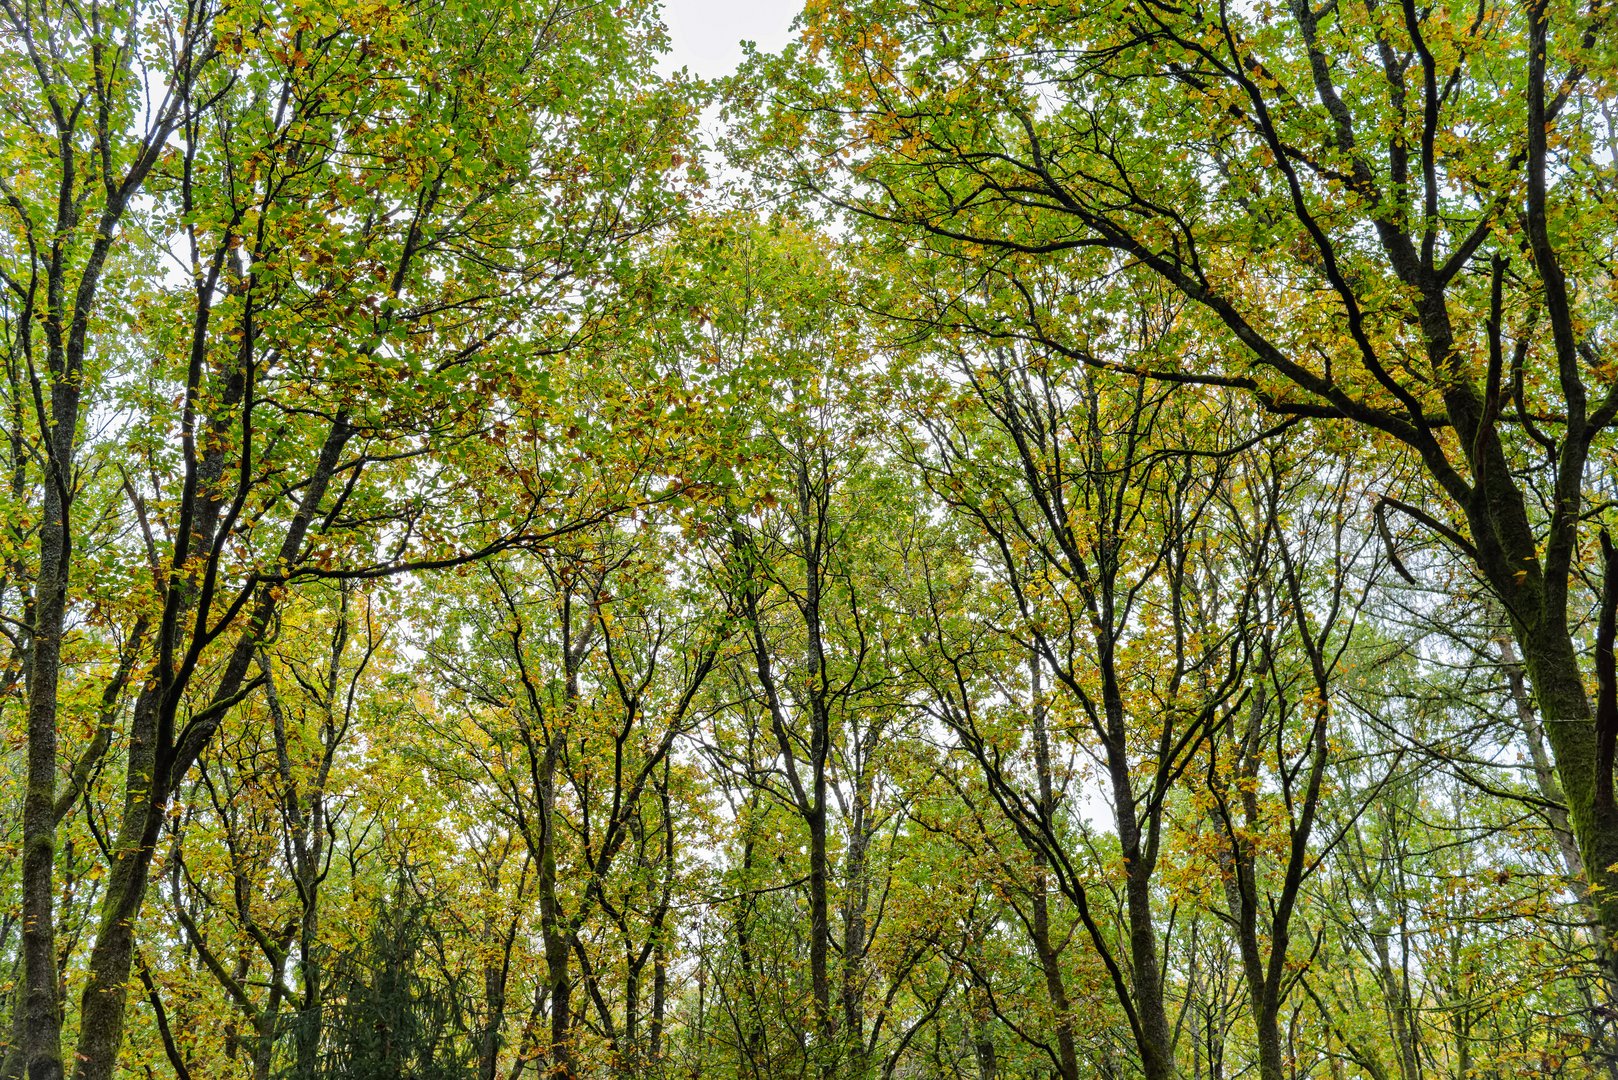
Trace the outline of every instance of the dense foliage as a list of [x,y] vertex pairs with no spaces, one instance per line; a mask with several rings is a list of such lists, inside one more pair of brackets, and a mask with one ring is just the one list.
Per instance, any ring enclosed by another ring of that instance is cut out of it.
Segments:
[[1404,1080],[1618,1076],[1618,550],[1608,535],[1618,508],[1618,29],[1603,2],[1181,4],[1149,0],[812,0],[793,44],[714,85],[664,71],[657,7],[513,0],[0,0],[0,1080],[543,1077]]

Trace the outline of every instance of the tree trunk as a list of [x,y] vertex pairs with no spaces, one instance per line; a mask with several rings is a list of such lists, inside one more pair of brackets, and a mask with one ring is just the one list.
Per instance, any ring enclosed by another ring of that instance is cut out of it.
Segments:
[[667,966],[666,947],[660,939],[654,948],[653,961],[653,980],[651,1014],[649,1029],[649,1055],[653,1069],[660,1074],[662,1069],[663,1043],[667,993]]
[[1147,1080],[1174,1080],[1176,1075],[1172,1034],[1164,1002],[1160,962],[1152,913],[1150,887],[1151,871],[1143,861],[1138,829],[1132,819],[1127,828],[1123,826],[1124,813],[1120,812],[1121,834],[1128,837],[1123,848],[1129,867],[1125,887],[1131,961],[1133,968],[1135,1004],[1139,1016],[1142,1068]]
[[973,1035],[974,1053],[978,1069],[978,1080],[998,1080],[998,1065],[996,1048],[991,1036],[989,1026],[981,1010],[974,1009],[971,1022]]
[[508,935],[500,959],[487,959],[484,964],[484,993],[487,1016],[478,1039],[478,1080],[496,1080],[501,1034],[505,1019],[508,972],[513,938]]
[[303,988],[302,999],[294,1021],[295,1075],[301,1080],[314,1080],[318,1069],[318,1055],[322,1024],[323,996],[322,970],[316,951],[319,931],[318,912],[315,902],[317,884],[312,880],[305,885],[306,905],[299,931],[299,966]]
[[570,1039],[572,985],[569,968],[569,941],[561,916],[557,895],[555,848],[556,824],[554,781],[559,735],[550,734],[546,751],[540,796],[543,835],[538,884],[542,935],[550,999],[550,1059],[553,1075],[562,1080],[570,1080],[574,1075]]
[[1114,671],[1112,641],[1104,640],[1100,645],[1104,705],[1107,723],[1106,755],[1112,784],[1121,853],[1124,861],[1126,911],[1134,1003],[1138,1018],[1137,1040],[1146,1080],[1173,1080],[1176,1075],[1172,1034],[1164,1001],[1160,962],[1151,903],[1151,881],[1155,866],[1155,855],[1147,850],[1138,818],[1126,745],[1124,707]]
[[65,486],[71,468],[78,409],[78,388],[63,380],[52,387],[52,417],[58,428],[50,433],[52,469],[44,484],[38,582],[30,644],[27,722],[27,772],[23,811],[22,893],[24,974],[23,1013],[23,1048],[29,1080],[60,1080],[63,1074],[54,909],[54,864],[56,835],[57,709],[61,652],[71,557],[71,544]]
[[[1058,1064],[1061,1080],[1077,1080],[1079,1074],[1072,1024],[1072,1011],[1060,965],[1058,952],[1051,943],[1047,883],[1048,860],[1043,850],[1036,845],[1031,852],[1035,868],[1032,895],[1032,942],[1039,960],[1048,995],[1057,1018]],[[1055,805],[1050,746],[1039,659],[1036,653],[1029,661],[1033,702],[1032,716],[1039,797],[1039,811],[1043,819],[1050,820],[1054,814]]]
[[[111,1080],[122,1041],[133,956],[135,927],[147,887],[157,839],[172,790],[199,755],[243,687],[261,636],[275,615],[277,592],[260,584],[243,630],[225,661],[207,706],[192,715],[184,743],[175,742],[175,715],[195,668],[177,674],[164,668],[169,644],[161,631],[154,643],[160,660],[133,707],[125,784],[125,799],[97,935],[88,963],[89,976],[81,999],[80,1032],[75,1055],[74,1080]],[[300,555],[304,539],[334,475],[343,449],[354,432],[343,413],[332,424],[279,550],[280,564],[291,565]],[[170,583],[169,615],[191,604],[191,597],[172,595],[181,585],[177,569]],[[197,529],[212,530],[218,511],[203,509]],[[202,624],[214,612],[205,609],[193,615]],[[166,632],[178,636],[179,619],[174,617]]]
[[1373,934],[1373,944],[1378,963],[1378,973],[1388,1010],[1390,1024],[1398,1053],[1398,1060],[1403,1080],[1420,1080],[1419,1059],[1416,1048],[1407,982],[1394,972],[1391,963],[1387,931],[1380,930]]
[[[1565,809],[1565,796],[1556,778],[1553,764],[1547,752],[1543,728],[1536,717],[1527,687],[1524,672],[1509,637],[1504,637],[1499,641],[1500,659],[1512,700],[1527,742],[1539,793],[1550,805],[1546,807],[1546,815],[1567,876],[1579,882],[1581,895],[1587,891],[1582,857]],[[1596,923],[1593,928],[1600,934],[1600,924]]]
[[835,1074],[834,1031],[829,970],[830,933],[828,901],[829,885],[825,804],[826,781],[823,768],[817,768],[814,781],[815,797],[814,807],[807,816],[810,833],[810,952],[811,984],[817,1031],[816,1055],[820,1062],[820,1073],[829,1077]]
[[161,806],[167,801],[157,774],[157,716],[162,692],[155,683],[147,683],[135,705],[128,756],[125,804],[113,851],[97,936],[89,957],[89,977],[81,1000],[81,1025],[74,1076],[82,1080],[110,1080],[122,1039],[127,994],[126,987],[133,959],[134,929],[149,880],[149,870],[162,822]]
[[4,1050],[0,1055],[0,1080],[23,1080],[26,1061],[24,1054],[25,1017],[24,1007],[26,984],[19,979],[11,996],[11,1009],[9,1017],[10,1036]]
[[619,1049],[618,1071],[624,1076],[631,1077],[640,1075],[639,1048],[638,1044],[641,989],[640,974],[633,948],[625,948],[624,1014],[623,1035]]
[[[754,902],[751,894],[745,893],[737,899],[733,927],[747,1015],[737,1020],[741,1027],[739,1047],[748,1069],[756,1075],[759,1069],[762,1034],[759,1021],[762,1011],[758,998],[759,977],[753,952],[751,933],[748,922]],[[754,866],[755,843],[750,833],[744,839],[742,850],[742,880],[750,885]],[[699,981],[699,993],[704,985]],[[705,969],[699,967],[699,976]]]
[[662,782],[657,792],[662,816],[663,839],[662,870],[664,877],[664,893],[654,926],[652,999],[649,1026],[649,1059],[652,1069],[660,1076],[663,1071],[662,1063],[668,980],[667,961],[667,933],[668,903],[677,870],[674,857],[675,853],[674,824],[670,786],[672,762],[666,758]]
[[275,1048],[280,1007],[280,994],[273,988],[270,995],[270,1000],[257,1019],[257,1028],[253,1054],[253,1080],[270,1080]]
[[849,1064],[845,1071],[849,1080],[863,1080],[869,1073],[864,1034],[865,1000],[864,959],[867,947],[867,909],[869,898],[866,865],[868,843],[866,810],[870,795],[863,769],[856,780],[844,863],[845,881],[842,988],[843,1034],[849,1056]]
[[1618,874],[1611,869],[1618,864],[1618,807],[1609,799],[1598,799],[1598,761],[1594,718],[1571,640],[1565,628],[1522,628],[1518,636],[1543,719],[1543,731],[1551,748],[1567,806],[1567,816],[1579,846],[1581,860],[1592,888],[1589,899],[1602,929],[1603,961],[1613,975],[1618,977],[1618,959],[1606,944],[1618,939]]

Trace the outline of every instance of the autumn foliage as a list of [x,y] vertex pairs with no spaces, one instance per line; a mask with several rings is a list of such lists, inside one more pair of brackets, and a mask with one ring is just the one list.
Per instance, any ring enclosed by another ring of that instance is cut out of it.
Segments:
[[0,1080],[692,1078],[1191,1080],[1618,1078],[1618,599],[1615,306],[1618,31],[1602,3],[1456,4],[811,0],[792,45],[712,84],[667,70],[658,8],[518,0],[0,0]]

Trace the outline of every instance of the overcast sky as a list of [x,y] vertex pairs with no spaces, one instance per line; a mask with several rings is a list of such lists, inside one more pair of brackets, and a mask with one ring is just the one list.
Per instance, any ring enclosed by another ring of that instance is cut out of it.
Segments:
[[672,51],[663,59],[666,69],[675,70],[683,66],[699,77],[714,78],[731,73],[741,59],[740,40],[752,40],[765,52],[779,51],[788,41],[790,24],[802,6],[802,0],[663,0],[663,18],[668,27]]

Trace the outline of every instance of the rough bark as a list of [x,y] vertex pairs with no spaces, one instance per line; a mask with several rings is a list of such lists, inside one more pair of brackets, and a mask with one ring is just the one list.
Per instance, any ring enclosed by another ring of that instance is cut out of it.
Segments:
[[[54,909],[54,866],[56,843],[57,700],[70,554],[66,499],[57,482],[46,483],[40,535],[40,568],[31,645],[27,718],[27,771],[23,811],[22,898],[24,973],[23,1009],[23,1049],[29,1080],[60,1080],[63,1074]],[[71,469],[72,430],[77,420],[76,392],[71,409],[56,409],[59,433],[66,434],[67,445],[57,457],[61,470]]]

